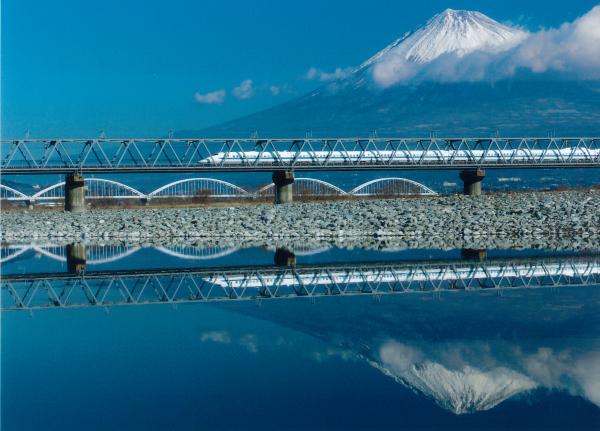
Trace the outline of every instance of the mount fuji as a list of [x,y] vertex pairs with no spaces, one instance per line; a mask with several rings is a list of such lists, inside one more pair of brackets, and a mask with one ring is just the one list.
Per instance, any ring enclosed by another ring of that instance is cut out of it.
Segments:
[[534,135],[546,136],[550,131],[559,135],[600,135],[600,81],[580,79],[548,69],[540,73],[531,69],[515,67],[510,74],[497,72],[508,68],[505,59],[533,36],[526,31],[502,24],[478,12],[448,10],[432,17],[424,26],[402,36],[351,71],[348,75],[302,96],[277,106],[200,131],[179,132],[179,136],[247,136],[249,131],[256,130],[260,136],[303,136],[308,129],[316,136],[364,136],[375,130],[379,136],[427,136],[433,131],[446,136],[487,136],[498,133],[503,136]]

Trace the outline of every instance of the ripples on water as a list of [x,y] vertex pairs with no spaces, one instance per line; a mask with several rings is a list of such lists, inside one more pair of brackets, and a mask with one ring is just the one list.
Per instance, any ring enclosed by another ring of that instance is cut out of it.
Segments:
[[85,264],[71,260],[79,252],[52,245],[2,247],[2,425],[5,430],[48,429],[415,429],[486,429],[492,426],[505,429],[600,429],[600,254],[540,251],[416,250],[341,250],[328,248],[295,250],[295,257],[286,250],[176,247],[87,246]]

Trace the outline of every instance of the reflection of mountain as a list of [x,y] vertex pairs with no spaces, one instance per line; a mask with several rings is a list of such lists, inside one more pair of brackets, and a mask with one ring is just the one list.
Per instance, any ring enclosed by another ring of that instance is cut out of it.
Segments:
[[336,349],[354,354],[399,383],[433,400],[442,407],[457,414],[488,410],[510,398],[538,388],[555,389],[581,396],[600,407],[600,289],[573,289],[557,293],[548,290],[533,292],[512,292],[502,297],[494,295],[461,293],[437,301],[428,296],[411,295],[383,298],[379,304],[365,298],[331,298],[317,305],[296,301],[283,307],[268,303],[250,313],[257,317],[276,322],[322,339]]
[[469,365],[465,365],[459,369],[450,369],[443,365],[421,357],[420,353],[408,346],[392,341],[388,341],[381,345],[379,362],[375,361],[368,361],[374,366],[399,382],[433,399],[442,407],[457,414],[479,411],[488,410],[516,394],[533,389],[536,385],[534,381],[524,375],[503,367],[496,367],[486,371]]

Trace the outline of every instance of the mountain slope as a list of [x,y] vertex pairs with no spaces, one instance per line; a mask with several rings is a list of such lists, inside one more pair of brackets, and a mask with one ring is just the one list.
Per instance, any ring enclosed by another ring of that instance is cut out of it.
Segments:
[[314,136],[365,136],[375,129],[379,136],[427,136],[432,130],[447,136],[487,136],[498,133],[504,136],[531,135],[547,135],[550,131],[560,135],[600,135],[600,82],[570,79],[548,72],[541,75],[518,70],[514,77],[494,80],[447,79],[446,74],[457,70],[468,77],[472,64],[465,60],[509,52],[532,36],[521,30],[503,25],[478,12],[447,10],[435,16],[414,32],[406,34],[364,62],[347,77],[324,86],[310,93],[269,109],[200,131],[179,132],[178,136],[247,136],[250,131],[257,130],[260,136],[303,136],[307,130],[312,130]]
[[398,86],[377,93],[365,88],[345,88],[336,93],[316,92],[266,110],[197,132],[180,132],[179,136],[247,136],[250,131],[257,130],[260,136],[304,136],[306,130],[312,130],[314,136],[366,136],[375,129],[379,136],[428,136],[431,131],[437,131],[440,136],[486,136],[497,133],[503,136],[546,135],[551,131],[559,135],[600,135],[600,82],[525,80],[507,80],[495,83],[423,83],[413,86]]

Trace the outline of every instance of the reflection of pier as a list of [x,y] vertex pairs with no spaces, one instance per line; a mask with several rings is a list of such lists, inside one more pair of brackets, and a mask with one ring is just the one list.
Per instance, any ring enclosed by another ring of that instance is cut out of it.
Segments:
[[61,273],[10,275],[1,279],[2,310],[163,303],[174,303],[330,296],[381,295],[411,292],[461,291],[491,289],[585,286],[600,285],[600,255],[511,259],[500,258],[481,261],[429,261],[283,266],[256,266],[252,267],[131,271],[96,271],[70,275]]

